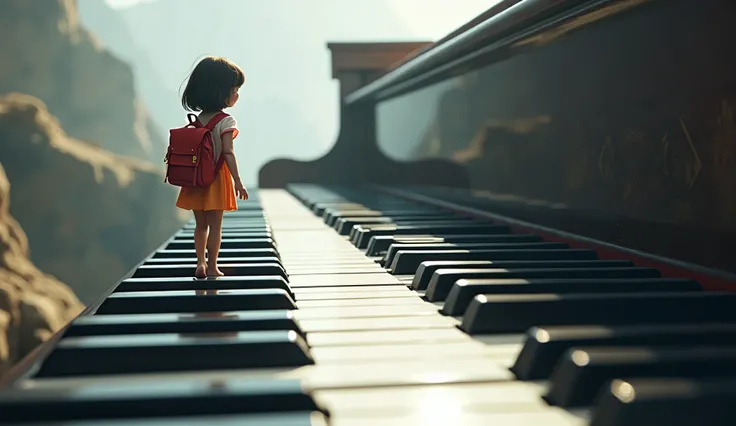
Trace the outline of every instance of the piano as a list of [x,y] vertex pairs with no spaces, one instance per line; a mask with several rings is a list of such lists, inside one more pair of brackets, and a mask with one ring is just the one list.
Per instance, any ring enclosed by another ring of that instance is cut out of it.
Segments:
[[221,262],[225,278],[194,280],[193,222],[186,225],[66,327],[22,361],[0,382],[0,424],[89,426],[128,425],[391,426],[395,425],[696,426],[731,425],[736,411],[736,266],[730,254],[736,240],[736,128],[732,106],[736,98],[736,61],[728,48],[736,4],[727,0],[512,0],[503,2],[436,44],[332,44],[334,77],[341,81],[341,132],[331,152],[314,161],[275,160],[261,168],[258,189],[224,220]]

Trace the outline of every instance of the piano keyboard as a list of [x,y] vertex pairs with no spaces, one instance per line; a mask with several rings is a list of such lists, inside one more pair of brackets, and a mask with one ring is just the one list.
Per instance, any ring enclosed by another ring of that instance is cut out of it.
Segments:
[[628,260],[600,260],[595,250],[544,240],[540,235],[515,233],[507,226],[369,189],[336,190],[297,184],[288,190],[262,190],[224,219],[220,265],[226,276],[218,279],[194,280],[193,223],[189,224],[110,293],[91,315],[80,317],[71,324],[45,359],[10,389],[0,391],[0,423],[46,425],[178,425],[183,424],[285,426],[443,425],[564,426],[725,425],[732,414],[736,381],[736,294],[703,291],[697,280],[664,277],[659,269],[639,266]]

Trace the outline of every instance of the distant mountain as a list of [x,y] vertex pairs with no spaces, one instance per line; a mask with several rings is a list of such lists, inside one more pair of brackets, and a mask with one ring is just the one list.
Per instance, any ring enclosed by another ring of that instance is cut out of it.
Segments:
[[14,92],[25,93],[43,100],[51,114],[58,118],[66,132],[71,136],[96,144],[112,152],[149,160],[160,159],[165,144],[134,89],[134,77],[131,68],[99,45],[92,34],[80,24],[75,1],[63,0],[45,0],[42,7],[33,1],[0,0],[0,57],[2,61],[0,68],[0,95]]
[[[160,0],[144,3],[119,11],[136,45],[135,61],[149,61],[155,72],[137,71],[137,77],[145,87],[160,85],[159,74],[168,93],[176,93],[198,59],[208,54],[227,56],[243,67],[248,79],[241,92],[241,101],[231,112],[239,121],[242,130],[236,146],[244,180],[254,182],[262,164],[275,157],[286,157],[305,160],[316,158],[328,152],[336,138],[338,130],[338,92],[336,83],[332,79],[327,41],[399,41],[392,35],[404,33],[402,20],[391,12],[390,0],[357,1],[347,0],[291,1],[219,0],[208,5],[198,0]],[[183,111],[178,104],[178,94],[165,105],[155,105],[149,100],[154,93],[152,89],[143,96],[158,118],[169,114],[169,106],[183,117]],[[95,21],[87,19],[86,24],[102,34],[106,31],[123,34],[123,30],[114,30],[118,18],[109,17]],[[124,36],[107,37],[114,52],[134,52]],[[102,3],[102,0],[80,0],[84,9],[86,3]]]
[[[156,132],[165,140],[168,136],[168,129],[182,125],[183,120],[176,92],[167,88],[161,75],[151,61],[146,51],[140,48],[124,18],[115,10],[109,7],[104,0],[77,0],[80,19],[86,27],[91,29],[98,40],[117,57],[127,63],[133,70],[135,77],[135,90],[153,116],[156,126]],[[155,158],[163,157],[163,152]]]

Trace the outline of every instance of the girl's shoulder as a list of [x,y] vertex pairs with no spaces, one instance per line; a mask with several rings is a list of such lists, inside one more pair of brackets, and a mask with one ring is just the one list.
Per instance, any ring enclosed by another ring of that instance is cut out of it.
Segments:
[[213,129],[217,135],[220,135],[220,137],[226,133],[232,132],[233,136],[233,139],[236,138],[239,132],[238,127],[237,120],[233,117],[228,115],[221,120]]
[[229,115],[225,117],[219,122],[217,127],[224,130],[230,128],[237,128],[237,121],[233,116]]

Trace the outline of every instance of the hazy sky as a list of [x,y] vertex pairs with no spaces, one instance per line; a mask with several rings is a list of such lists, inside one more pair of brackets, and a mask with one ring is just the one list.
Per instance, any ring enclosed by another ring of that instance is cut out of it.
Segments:
[[[163,37],[151,41],[160,18],[140,13],[163,14],[163,10],[129,11],[125,15],[135,41],[146,50],[153,67],[157,70],[163,86],[173,94],[178,93],[182,82],[193,65],[193,58],[208,54],[224,55],[244,66],[249,84],[241,90],[241,102],[230,112],[238,117],[241,133],[236,150],[242,161],[243,178],[253,183],[262,164],[274,158],[291,158],[303,161],[316,159],[331,150],[339,131],[339,85],[331,76],[331,59],[325,43],[332,41],[350,42],[359,41],[432,41],[441,38],[489,8],[500,0],[386,0],[379,2],[368,0],[238,0],[239,13],[252,8],[256,17],[295,9],[297,14],[276,18],[274,36],[263,41],[266,49],[255,48],[260,43],[237,43],[237,37],[247,37],[248,28],[232,27],[234,39],[223,40],[225,30],[215,32],[206,39],[191,43],[183,52],[176,42],[186,35],[171,22],[161,24],[162,28],[172,24]],[[140,3],[156,2],[160,0],[105,0],[113,8],[124,8]],[[288,30],[295,21],[306,20],[299,27],[300,31],[312,28],[294,43]],[[158,121],[162,128],[167,129],[177,125],[172,123]],[[224,18],[226,30],[238,20]],[[171,96],[170,106],[178,109],[178,100]],[[180,2],[183,7],[190,7],[199,1]],[[270,50],[281,51],[282,55],[269,55]],[[190,19],[189,15],[179,10],[179,14]],[[316,22],[320,22],[319,28],[311,27]],[[340,5],[339,10],[333,8],[336,3]]]
[[[393,0],[392,6],[396,12],[406,23],[408,32],[419,38],[438,39],[447,34],[500,1],[501,0]],[[148,2],[157,0],[105,0],[112,8],[125,8],[140,2]],[[280,0],[284,1],[299,1],[317,2],[321,0]],[[269,1],[280,1],[278,0],[265,0]]]

